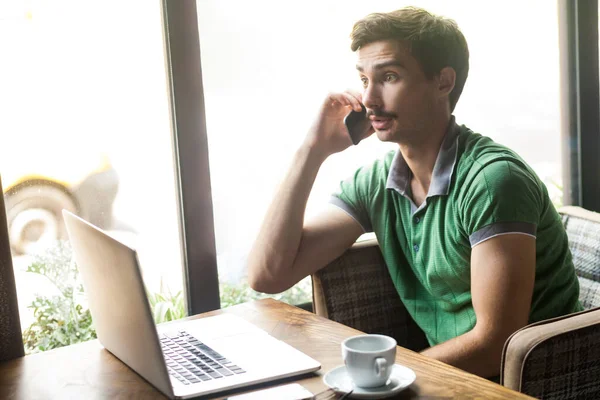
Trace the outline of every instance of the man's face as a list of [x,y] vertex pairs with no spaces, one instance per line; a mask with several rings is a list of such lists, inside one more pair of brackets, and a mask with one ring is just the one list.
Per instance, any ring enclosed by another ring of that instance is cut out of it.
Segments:
[[377,134],[379,140],[400,143],[415,142],[426,131],[432,118],[432,113],[436,111],[437,91],[437,79],[427,79],[418,62],[401,42],[393,40],[384,40],[368,44],[360,48],[357,52],[358,57],[357,68],[363,87],[363,102]]

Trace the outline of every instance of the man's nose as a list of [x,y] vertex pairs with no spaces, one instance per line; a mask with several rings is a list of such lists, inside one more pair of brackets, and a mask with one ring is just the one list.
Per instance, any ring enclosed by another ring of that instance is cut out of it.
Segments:
[[378,109],[382,108],[382,104],[381,97],[374,85],[369,85],[364,89],[362,97],[363,103],[367,109]]

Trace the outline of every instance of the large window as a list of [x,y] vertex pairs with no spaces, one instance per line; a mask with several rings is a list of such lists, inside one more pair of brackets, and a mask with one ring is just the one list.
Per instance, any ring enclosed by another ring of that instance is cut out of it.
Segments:
[[[246,257],[273,195],[327,92],[360,87],[348,36],[354,22],[371,12],[388,11],[412,4],[455,19],[468,39],[472,69],[455,113],[457,121],[518,151],[544,180],[556,205],[562,200],[557,3],[550,1],[510,1],[492,5],[483,2],[411,1],[307,1],[296,3],[275,1],[209,0],[196,1],[203,85],[186,77],[201,73],[189,55],[189,17],[193,2],[162,1],[173,10],[166,57],[160,1],[117,1],[35,0],[0,2],[0,50],[8,62],[0,64],[0,102],[3,112],[0,122],[0,172],[4,183],[23,329],[41,321],[37,310],[60,312],[55,306],[63,294],[60,281],[39,266],[74,275],[59,209],[71,209],[138,249],[146,283],[158,310],[173,310],[169,318],[183,315],[182,283],[187,279],[195,309],[208,297],[201,284],[217,288],[206,277],[211,273],[212,224],[208,230],[196,221],[214,221],[222,307],[259,296],[246,286]],[[307,215],[318,213],[342,180],[392,147],[373,137],[327,160],[321,169],[307,206]],[[310,282],[306,280],[277,298],[296,304],[310,301]],[[194,160],[203,157],[203,110],[206,116],[211,183],[203,179],[204,168],[194,168]],[[212,195],[212,206],[193,200],[209,191]],[[174,124],[169,117],[176,104],[181,108]],[[535,19],[535,29],[514,29],[529,26]],[[178,171],[183,184],[178,194]],[[204,90],[205,110],[200,99]],[[185,158],[178,166],[177,156]]]
[[[86,309],[85,296],[80,293],[61,214],[63,208],[71,210],[111,233],[137,249],[152,304],[160,304],[156,320],[164,320],[168,310],[175,316],[183,316],[182,265],[178,207],[160,4],[156,1],[41,1],[9,1],[0,3],[0,50],[4,61],[0,66],[0,133],[0,170],[4,187],[22,327],[26,332],[26,350],[30,352],[54,347],[92,336],[87,314],[74,312],[70,306],[80,304]],[[80,331],[55,327],[81,317]]]
[[[278,183],[282,179],[294,152],[302,140],[327,92],[360,87],[353,54],[350,50],[349,34],[354,22],[371,12],[390,11],[406,5],[416,5],[456,20],[469,43],[471,69],[464,92],[455,111],[457,121],[519,152],[545,182],[555,204],[561,204],[561,188],[558,27],[556,2],[512,0],[495,4],[483,2],[414,1],[306,1],[302,2],[213,0],[198,1],[198,14],[215,220],[216,240],[220,280],[241,287],[245,278],[245,259]],[[382,155],[390,146],[379,142],[374,137],[328,159],[319,173],[308,203],[307,215],[317,212],[326,202],[339,183],[358,167]],[[309,282],[301,282],[300,289],[309,300]],[[530,25],[535,19],[535,29],[519,29]]]

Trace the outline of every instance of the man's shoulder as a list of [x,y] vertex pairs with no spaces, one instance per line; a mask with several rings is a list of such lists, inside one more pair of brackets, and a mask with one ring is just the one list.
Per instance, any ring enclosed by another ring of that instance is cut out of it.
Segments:
[[459,138],[459,155],[456,168],[460,179],[468,181],[474,179],[479,175],[486,173],[489,175],[504,175],[512,171],[518,170],[521,174],[537,180],[537,176],[531,167],[522,159],[518,153],[504,145],[496,142],[491,138],[472,131],[463,125],[461,131]]
[[520,201],[529,201],[533,207],[542,208],[549,202],[548,196],[543,183],[532,168],[514,151],[503,145],[495,142],[490,138],[468,130],[460,136],[460,144],[462,152],[458,160],[456,169],[457,175],[454,184],[454,194],[460,203],[478,201],[482,206],[501,198],[503,203],[510,205]]
[[462,124],[459,136],[460,162],[467,164],[487,164],[499,160],[514,160],[518,162],[523,162],[522,158],[513,150],[502,144],[496,142],[490,137],[474,132]]

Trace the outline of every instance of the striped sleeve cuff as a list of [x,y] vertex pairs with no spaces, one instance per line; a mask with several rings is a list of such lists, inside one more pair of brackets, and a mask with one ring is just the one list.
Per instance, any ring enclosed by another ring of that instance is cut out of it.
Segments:
[[487,240],[497,236],[509,234],[524,234],[536,238],[537,228],[535,224],[523,222],[502,222],[489,225],[470,235],[469,239],[472,248],[481,243]]
[[340,208],[344,211],[359,223],[363,229],[365,233],[372,232],[372,227],[368,216],[359,214],[349,205],[345,202],[339,198],[335,196],[331,196],[329,203],[332,204]]

